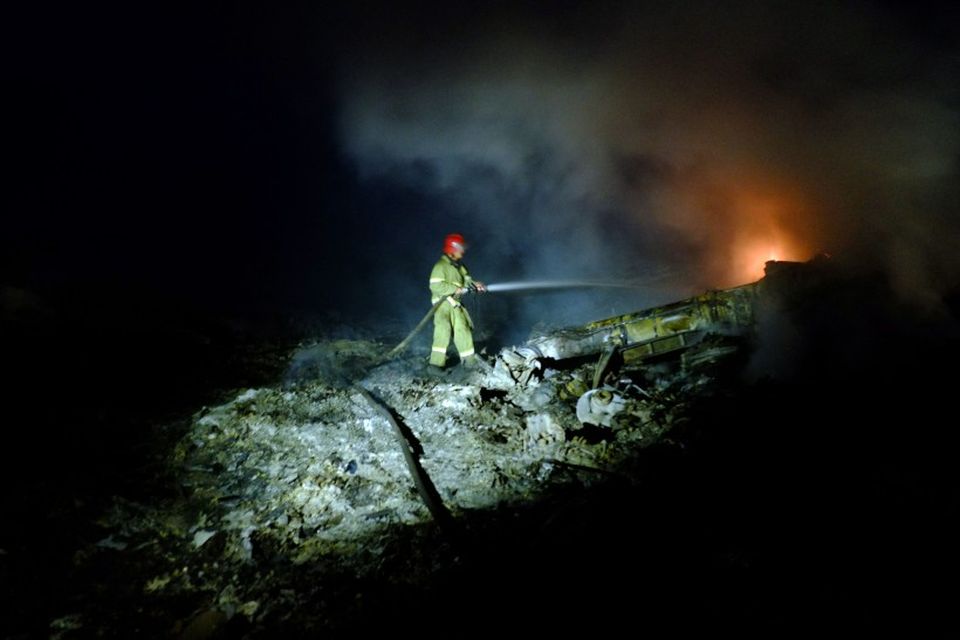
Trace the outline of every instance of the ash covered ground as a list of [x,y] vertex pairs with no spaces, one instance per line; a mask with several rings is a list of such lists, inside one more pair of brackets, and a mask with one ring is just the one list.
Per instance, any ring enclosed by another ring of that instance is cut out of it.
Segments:
[[[27,435],[25,446],[7,448],[7,513],[2,550],[6,637],[265,637],[384,631],[438,635],[507,631],[597,633],[623,628],[728,629],[749,633],[843,630],[950,628],[956,589],[945,582],[958,568],[956,436],[949,424],[952,378],[940,372],[956,358],[955,307],[933,317],[892,301],[882,280],[842,277],[783,301],[775,320],[761,321],[755,335],[706,359],[673,357],[614,369],[604,381],[621,404],[604,426],[578,420],[577,401],[589,388],[596,358],[548,363],[526,384],[518,384],[501,364],[483,373],[427,375],[424,343],[385,365],[370,365],[394,342],[375,334],[279,341],[206,327],[206,333],[179,333],[153,345],[152,368],[120,381],[81,374],[105,372],[94,356],[115,364],[125,351],[70,350],[70,340],[52,343],[74,359],[66,370],[78,376],[35,387],[42,370],[17,378],[22,401],[11,415]],[[401,444],[383,409],[397,421],[449,518],[438,522],[415,487]]]

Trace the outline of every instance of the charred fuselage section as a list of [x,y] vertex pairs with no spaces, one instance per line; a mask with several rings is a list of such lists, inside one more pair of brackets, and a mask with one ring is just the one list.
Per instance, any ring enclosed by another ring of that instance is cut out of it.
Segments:
[[766,264],[765,277],[755,282],[723,290],[712,290],[693,297],[669,304],[592,322],[580,327],[564,328],[535,336],[522,346],[506,349],[499,355],[518,382],[525,383],[542,365],[542,360],[559,361],[598,356],[599,360],[592,386],[597,387],[613,362],[619,361],[627,365],[640,365],[648,361],[674,356],[686,365],[705,360],[712,360],[737,350],[736,343],[753,335],[761,306],[815,278],[825,260],[819,257],[808,263],[771,261]]

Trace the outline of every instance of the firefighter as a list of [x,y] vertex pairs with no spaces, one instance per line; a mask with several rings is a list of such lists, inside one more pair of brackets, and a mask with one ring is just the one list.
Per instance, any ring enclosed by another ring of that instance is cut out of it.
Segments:
[[434,336],[430,360],[430,364],[440,368],[445,367],[448,348],[452,334],[453,340],[463,364],[471,368],[477,366],[478,360],[475,353],[472,335],[473,324],[469,314],[461,302],[463,294],[471,290],[482,292],[487,291],[484,284],[473,279],[461,261],[467,247],[464,237],[456,232],[446,236],[444,243],[443,253],[431,271],[429,285],[432,298],[431,303],[436,304],[442,300],[434,315]]

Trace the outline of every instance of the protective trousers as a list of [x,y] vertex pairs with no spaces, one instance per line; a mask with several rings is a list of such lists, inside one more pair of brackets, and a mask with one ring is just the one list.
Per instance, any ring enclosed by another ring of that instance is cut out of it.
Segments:
[[446,355],[452,334],[454,343],[460,356],[462,362],[470,362],[475,355],[472,333],[473,324],[468,312],[462,305],[454,306],[446,301],[437,308],[434,318],[435,329],[430,360],[430,364],[441,367],[446,364]]

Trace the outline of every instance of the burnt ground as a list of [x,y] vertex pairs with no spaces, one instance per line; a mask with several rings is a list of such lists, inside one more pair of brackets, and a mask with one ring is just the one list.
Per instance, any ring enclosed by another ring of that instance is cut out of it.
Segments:
[[[631,480],[596,480],[555,490],[535,504],[469,513],[465,538],[450,543],[427,526],[425,537],[398,535],[394,555],[446,558],[443,569],[412,584],[337,576],[321,609],[342,612],[338,617],[312,618],[308,606],[266,630],[253,628],[240,617],[211,628],[211,637],[240,637],[281,631],[293,637],[315,633],[318,621],[336,631],[411,630],[429,635],[485,631],[600,632],[623,628],[726,629],[744,634],[900,630],[923,634],[956,633],[957,513],[960,502],[952,367],[960,353],[952,298],[945,313],[933,314],[891,301],[883,280],[859,278],[830,283],[782,306],[791,337],[782,343],[778,332],[761,339],[765,367],[750,371],[757,358],[744,357],[709,394],[695,400],[686,421],[630,461]],[[62,304],[29,322],[9,321],[3,336],[8,413],[3,468],[4,513],[0,546],[4,637],[48,637],[53,619],[105,594],[88,591],[100,585],[147,577],[121,562],[98,565],[96,581],[76,571],[77,550],[103,536],[96,523],[116,495],[139,501],[162,500],[167,486],[156,481],[162,461],[185,431],[188,416],[244,387],[277,383],[302,332],[277,323],[267,330],[184,313],[117,315],[88,307],[84,314]],[[167,637],[178,621],[137,611],[123,619],[147,621],[142,627],[78,628],[61,636]],[[297,568],[276,561],[284,586],[297,586]],[[184,602],[178,614],[186,619],[196,612],[196,602]],[[434,549],[416,547],[421,540],[442,540]]]

